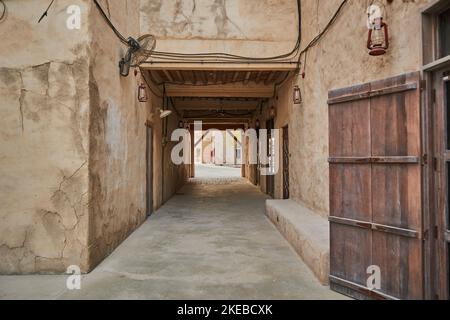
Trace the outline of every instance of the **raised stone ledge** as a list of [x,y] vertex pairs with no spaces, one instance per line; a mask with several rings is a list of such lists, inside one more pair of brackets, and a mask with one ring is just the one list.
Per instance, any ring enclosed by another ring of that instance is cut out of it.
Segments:
[[266,200],[266,214],[281,233],[292,246],[302,259],[313,272],[318,279],[323,285],[328,284],[329,266],[329,224],[326,219],[312,212],[312,211],[298,203],[291,200]]

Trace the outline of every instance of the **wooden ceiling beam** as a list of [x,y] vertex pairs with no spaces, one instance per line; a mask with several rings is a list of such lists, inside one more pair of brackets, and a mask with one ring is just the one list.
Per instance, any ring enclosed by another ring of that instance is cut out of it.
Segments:
[[266,85],[268,85],[275,82],[276,79],[278,79],[280,72],[278,71],[273,71],[275,72],[270,72],[269,76],[267,78],[264,83]]
[[251,72],[247,72],[245,78],[244,83],[246,86],[249,82],[251,74]]
[[172,76],[170,71],[166,70],[163,70],[163,72],[165,76],[168,80],[170,82],[174,82],[174,80]]
[[182,82],[184,82],[185,81],[183,76],[181,72],[178,70],[175,71],[175,72],[177,76],[179,81]]
[[191,72],[192,76],[192,82],[195,86],[197,84],[197,80],[196,71],[193,71]]
[[[243,123],[214,123],[203,123],[202,128],[205,132],[207,130],[212,130],[214,129],[223,131],[226,130],[237,130],[242,129],[240,130],[245,130],[245,124]],[[190,125],[190,129],[194,131],[194,125],[192,122]]]
[[236,82],[239,76],[240,72],[239,71],[235,71],[234,70],[233,75],[232,81],[235,82]]
[[208,83],[208,76],[206,72],[204,71],[199,71],[200,74],[204,85],[207,85]]
[[183,85],[169,84],[166,87],[166,95],[174,97],[238,97],[261,98],[272,98],[274,89],[272,86],[249,84],[244,86],[239,83],[232,83],[230,84],[204,86]]
[[181,110],[217,110],[221,109],[226,110],[256,110],[259,105],[259,100],[244,101],[222,100],[216,99],[212,100],[196,99],[187,100],[185,99],[175,98],[174,100],[178,109]]
[[215,71],[219,70],[230,71],[277,71],[292,71],[296,70],[298,61],[294,61],[286,63],[239,63],[178,63],[171,63],[148,60],[139,66],[144,69],[155,70],[200,70]]

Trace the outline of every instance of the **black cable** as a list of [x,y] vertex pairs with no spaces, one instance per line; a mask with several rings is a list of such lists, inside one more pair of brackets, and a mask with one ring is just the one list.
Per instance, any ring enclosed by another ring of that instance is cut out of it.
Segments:
[[[153,51],[152,55],[161,59],[176,58],[187,61],[191,61],[193,59],[197,59],[201,58],[208,59],[215,58],[225,60],[229,60],[256,61],[268,61],[281,59],[290,57],[293,53],[297,54],[300,48],[301,38],[301,23],[300,0],[297,0],[298,18],[298,35],[296,44],[294,48],[288,53],[276,56],[270,57],[263,57],[259,58],[242,56],[225,53],[199,53],[189,54],[173,52],[165,52]],[[108,17],[101,6],[97,0],[93,0],[96,6],[107,23],[122,43],[129,45],[127,40],[117,29]]]
[[143,80],[144,78],[144,81],[149,89],[152,93],[154,95],[159,98],[163,99],[164,98],[160,95],[154,92],[150,85],[149,84],[146,77],[145,78],[145,74],[141,69],[141,73]]
[[128,40],[116,29],[114,25],[106,14],[105,12],[97,0],[94,0],[94,2],[96,6],[100,12],[104,19],[108,25],[113,31],[120,41],[128,46],[129,46]]
[[275,97],[278,89],[288,78],[290,74],[290,72],[287,72],[285,76],[282,80],[277,83],[274,84],[274,91],[273,98]]
[[[45,11],[42,15],[38,21],[39,24],[44,18],[44,17],[48,16],[48,12],[52,5],[53,5],[54,1],[55,0],[52,0]],[[2,2],[3,4],[3,1]],[[2,17],[3,19],[3,16]]]
[[322,37],[329,29],[334,23],[344,7],[347,4],[348,0],[343,0],[342,2],[335,13],[322,31],[313,39],[310,42],[300,53],[301,56],[303,54],[312,47],[316,45]]

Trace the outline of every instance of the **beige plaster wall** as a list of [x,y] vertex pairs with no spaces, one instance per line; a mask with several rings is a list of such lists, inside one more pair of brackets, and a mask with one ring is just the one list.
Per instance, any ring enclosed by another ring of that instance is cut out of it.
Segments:
[[38,19],[48,5],[47,1],[15,0],[6,2],[7,15],[0,25],[0,119],[0,274],[65,271],[66,266],[75,264],[86,270],[88,264],[87,243],[88,219],[89,87],[88,21],[84,19],[80,30],[67,30],[66,25],[66,6],[74,4],[80,5],[84,17],[89,11],[88,1],[74,0],[57,1],[47,17],[38,25]]
[[[117,65],[125,49],[116,38],[97,11],[93,8],[90,16],[92,28],[91,57],[91,114],[90,135],[91,139],[90,158],[90,190],[91,194],[89,246],[90,250],[91,268],[111,252],[146,219],[146,122],[153,127],[153,201],[155,209],[167,201],[185,181],[184,166],[175,166],[170,159],[170,144],[163,147],[162,138],[165,132],[170,139],[170,134],[178,125],[178,118],[175,112],[164,120],[160,119],[157,109],[162,107],[162,99],[148,92],[150,96],[149,103],[139,103],[137,97],[137,88],[142,79],[139,74],[136,78],[132,70],[127,78],[121,77]],[[117,28],[126,36],[136,36],[140,34],[139,15],[139,1],[110,1],[107,5],[108,11]],[[166,120],[167,130],[162,129]]]
[[[129,235],[146,217],[146,121],[154,127],[153,203],[155,209],[162,205],[185,180],[184,166],[175,167],[169,160],[170,148],[166,146],[164,168],[162,160],[162,122],[155,110],[163,105],[161,99],[152,94],[148,103],[137,103],[137,87],[140,79],[131,72],[128,78],[119,77],[118,62],[125,49],[106,25],[91,0],[61,0],[55,2],[47,17],[38,25],[37,20],[48,5],[47,1],[7,0],[8,16],[0,24],[0,115],[0,274],[33,273],[61,273],[71,264],[80,266],[83,272],[88,272]],[[139,1],[103,1],[99,1],[121,32],[127,36],[140,35],[139,16]],[[74,4],[81,7],[81,30],[66,29],[67,7]],[[177,126],[179,117],[175,114],[168,120],[170,128]]]
[[[391,46],[388,53],[381,57],[369,57],[366,47],[367,36],[366,17],[367,1],[351,0],[333,26],[320,42],[307,53],[306,79],[297,79],[303,94],[303,104],[293,107],[289,122],[290,126],[291,170],[291,194],[293,199],[302,203],[324,216],[328,216],[329,206],[328,139],[328,119],[327,94],[329,90],[348,86],[421,69],[421,11],[432,0],[394,1],[390,4],[385,0],[381,1],[385,6],[387,12],[386,21],[389,25]],[[303,0],[302,5],[302,45],[304,46],[323,29],[342,0],[313,1]]]
[[[136,98],[138,79],[132,73],[126,78],[120,76],[117,66],[126,49],[107,26],[100,14],[93,5],[90,16],[92,40],[90,46],[90,88],[91,92],[90,111],[90,155],[89,160],[90,220],[89,233],[90,265],[95,266],[119,244],[138,226],[145,220],[146,214],[146,152],[146,135],[145,124],[149,107],[145,104],[141,105]],[[139,35],[138,2],[102,1],[104,7],[114,24],[126,37]]]
[[290,51],[293,47],[297,39],[297,8],[295,0],[141,0],[141,29],[143,33],[151,33],[155,35],[158,41],[156,49],[162,51],[190,53],[207,52],[224,52],[255,57],[272,56]]

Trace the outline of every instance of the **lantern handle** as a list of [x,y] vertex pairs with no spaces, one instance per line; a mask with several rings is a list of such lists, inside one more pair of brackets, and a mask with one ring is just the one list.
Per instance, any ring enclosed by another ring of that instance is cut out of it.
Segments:
[[388,25],[384,22],[382,22],[382,26],[384,27],[385,39],[385,49],[387,50],[389,47],[389,36]]
[[367,48],[370,50],[372,49],[371,47],[372,39],[371,41],[372,35],[372,29],[369,29],[367,44]]

